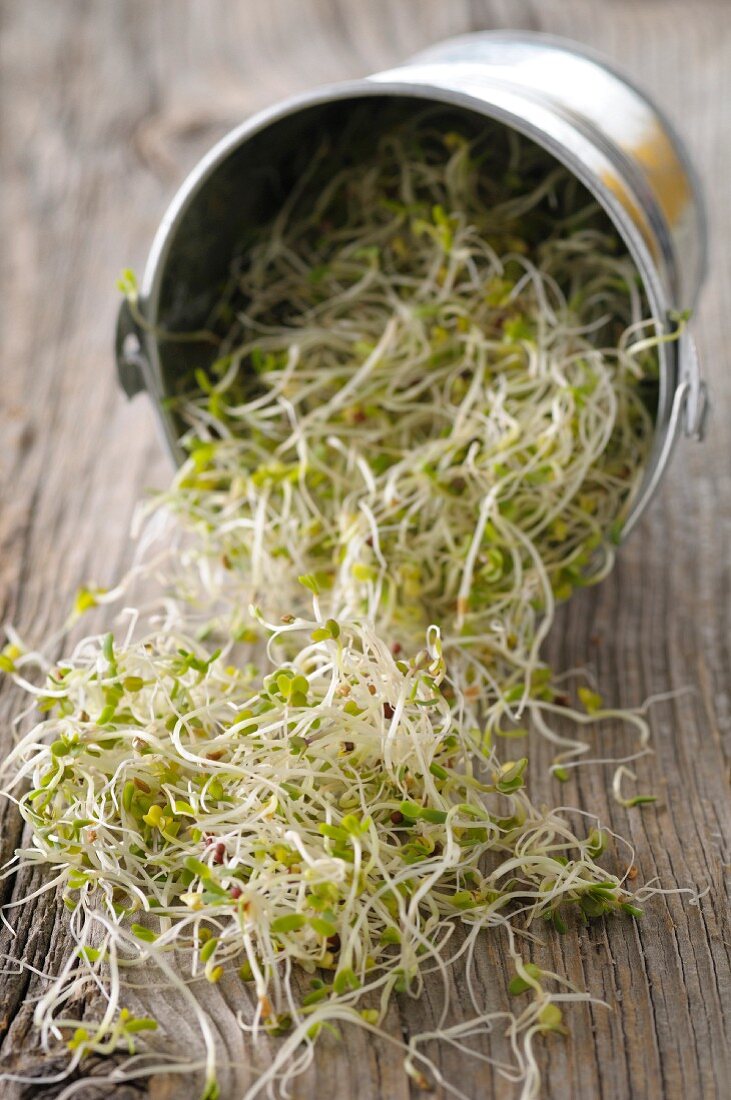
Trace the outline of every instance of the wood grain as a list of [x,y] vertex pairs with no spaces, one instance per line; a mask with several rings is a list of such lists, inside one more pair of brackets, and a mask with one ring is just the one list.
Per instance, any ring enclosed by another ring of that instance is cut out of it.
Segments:
[[[612,1009],[584,1006],[570,1010],[570,1037],[539,1043],[545,1096],[646,1100],[705,1100],[729,1095],[728,1033],[731,1003],[728,914],[731,722],[731,474],[727,420],[731,388],[727,349],[731,344],[731,197],[727,184],[731,160],[731,8],[725,0],[542,0],[218,0],[6,0],[0,9],[0,101],[3,105],[2,178],[3,257],[0,380],[0,615],[35,640],[58,628],[75,588],[90,578],[103,585],[119,575],[130,552],[126,529],[142,489],[169,476],[146,402],[126,403],[116,387],[111,358],[116,273],[126,263],[139,267],[174,186],[216,138],[249,113],[299,89],[384,68],[442,37],[472,29],[515,26],[546,30],[597,46],[648,88],[665,106],[686,138],[707,186],[712,228],[711,276],[695,326],[717,411],[705,446],[684,445],[646,521],[623,551],[617,569],[601,587],[573,600],[558,618],[547,653],[559,668],[590,662],[607,697],[632,704],[652,693],[689,686],[691,690],[652,709],[656,754],[641,766],[643,785],[663,792],[657,809],[625,811],[607,799],[607,773],[589,768],[560,791],[566,802],[592,810],[635,845],[639,880],[710,891],[696,907],[675,894],[654,899],[643,922],[618,921],[547,941],[534,957],[605,999]],[[294,1093],[301,1098],[407,1098],[412,1095],[396,1049],[349,1031],[341,1044],[326,1042]],[[4,1073],[47,1074],[30,1020],[41,980],[6,963],[0,978],[0,1057]],[[7,913],[16,935],[0,928],[0,952],[40,968],[57,968],[70,946],[61,906],[51,893]],[[236,1098],[276,1047],[250,1050],[235,1023],[241,986],[224,984],[203,991],[224,1057],[235,1063],[222,1074],[222,1097]],[[434,1053],[441,1070],[471,1098],[513,1096],[511,1085],[444,1047]],[[201,1082],[169,1076],[152,1084],[84,1086],[75,1096],[194,1098]],[[422,1001],[400,1000],[386,1025],[398,1037],[433,1025],[444,996],[440,985],[429,985]],[[497,935],[487,940],[476,967],[487,1004],[505,1006],[506,948]],[[162,999],[163,1040],[195,1046],[195,1030],[178,1012],[173,998]],[[0,901],[8,903],[42,884],[40,871],[0,882]],[[0,741],[8,750],[19,696],[0,687]],[[1,856],[9,857],[22,830],[12,805],[2,804]],[[57,1096],[63,1087],[5,1083],[7,1100]],[[478,1045],[484,1053],[500,1053],[502,1038],[496,1034]],[[532,767],[535,783],[545,759],[536,745]],[[109,1062],[90,1067],[92,1073],[108,1073]],[[451,991],[459,1004],[458,975]]]

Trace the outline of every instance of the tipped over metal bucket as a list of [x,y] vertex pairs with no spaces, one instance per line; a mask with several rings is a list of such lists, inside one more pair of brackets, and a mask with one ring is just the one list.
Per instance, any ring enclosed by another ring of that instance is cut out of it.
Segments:
[[[323,87],[287,100],[252,117],[221,140],[194,169],[175,196],[156,234],[141,283],[138,306],[144,325],[124,303],[118,319],[116,353],[120,383],[129,396],[146,389],[154,401],[166,442],[176,462],[182,460],[178,425],[166,402],[192,367],[207,366],[215,355],[210,346],[164,340],[163,331],[191,330],[204,320],[243,235],[270,217],[294,183],[296,167],[329,131],[336,137],[343,120],[357,106],[376,133],[385,109],[398,104],[406,111],[432,103],[515,130],[543,148],[548,156],[570,170],[610,217],[636,266],[653,316],[669,320],[695,304],[706,266],[706,224],[700,188],[681,142],[662,113],[642,93],[597,56],[569,42],[523,32],[471,34],[436,45],[397,68],[360,80]],[[644,480],[623,527],[625,536],[636,523],[656,489],[679,434],[702,439],[708,403],[692,336],[686,327],[677,341],[658,347],[660,378],[654,443]]]

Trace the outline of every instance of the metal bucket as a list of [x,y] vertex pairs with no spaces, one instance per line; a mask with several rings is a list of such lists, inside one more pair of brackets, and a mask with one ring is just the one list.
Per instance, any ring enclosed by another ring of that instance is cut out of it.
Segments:
[[[194,365],[208,365],[212,349],[158,339],[154,330],[190,330],[206,316],[213,290],[227,275],[235,244],[245,230],[263,222],[275,206],[295,152],[322,138],[356,104],[372,109],[374,128],[385,103],[440,104],[503,124],[533,140],[576,176],[609,215],[637,266],[653,316],[663,319],[694,306],[706,265],[706,224],[699,186],[684,149],[671,125],[649,99],[597,56],[575,44],[525,32],[468,34],[436,45],[397,68],[360,80],[327,86],[296,96],[251,118],[221,140],[188,176],[165,214],[152,246],[141,285],[138,306],[147,323],[140,327],[124,303],[117,322],[116,354],[120,383],[129,397],[146,388],[154,402],[166,442],[177,462],[182,459],[177,426],[163,399],[175,393],[175,382]],[[708,403],[692,337],[686,328],[677,341],[659,346],[660,384],[654,444],[645,478],[624,527],[625,536],[636,523],[657,486],[679,433],[702,439]]]

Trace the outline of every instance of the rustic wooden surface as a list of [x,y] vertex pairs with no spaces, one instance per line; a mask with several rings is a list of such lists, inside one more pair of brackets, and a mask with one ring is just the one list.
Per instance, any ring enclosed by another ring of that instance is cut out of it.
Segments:
[[[717,1099],[730,1093],[725,1032],[731,1002],[728,914],[724,885],[731,835],[729,775],[731,720],[731,469],[729,455],[731,244],[731,5],[723,0],[355,0],[6,0],[1,10],[2,194],[3,240],[0,387],[0,616],[36,640],[58,626],[78,585],[92,578],[103,585],[120,574],[129,553],[126,528],[144,486],[163,483],[169,472],[146,401],[127,404],[116,387],[111,357],[116,274],[124,264],[141,266],[154,229],[177,183],[212,141],[249,113],[295,90],[381,68],[442,37],[472,29],[515,26],[549,30],[599,47],[657,96],[687,139],[708,190],[713,265],[696,328],[717,411],[705,446],[684,445],[653,508],[608,581],[562,611],[548,653],[559,667],[590,661],[607,696],[623,704],[688,684],[693,690],[653,709],[656,756],[641,764],[642,783],[663,793],[658,808],[624,810],[607,799],[607,774],[589,769],[560,791],[567,802],[593,810],[636,845],[639,883],[658,875],[663,886],[711,888],[697,907],[674,895],[654,899],[641,923],[620,920],[548,942],[535,956],[611,1002],[612,1010],[581,1006],[569,1011],[570,1036],[538,1043],[547,1098]],[[294,1092],[299,1098],[408,1098],[399,1052],[354,1033],[326,1046]],[[44,1073],[30,1017],[40,980],[5,963],[0,988],[0,1057],[5,1073]],[[40,968],[58,966],[69,946],[57,899],[48,896],[8,913],[17,935],[0,928],[0,951]],[[265,1063],[274,1048],[250,1054],[234,1022],[239,985],[206,990],[224,1056],[240,1064],[221,1074],[223,1099],[242,1096],[251,1061]],[[468,1097],[511,1097],[515,1090],[487,1069],[443,1049],[435,1057]],[[396,1036],[429,1027],[438,1012],[442,993],[434,986],[420,1003],[402,1001],[387,1024]],[[496,935],[486,943],[477,968],[490,1005],[505,1004],[505,948]],[[193,1032],[171,1001],[158,1005],[168,1038],[193,1044]],[[0,694],[0,740],[9,746],[19,696],[5,687]],[[195,1097],[200,1082],[167,1078],[150,1087],[153,1097]],[[11,854],[22,833],[13,806],[2,804],[2,858]],[[0,884],[1,900],[7,903],[42,882],[40,872]],[[84,1087],[77,1097],[146,1095],[147,1085]],[[62,1087],[4,1084],[3,1097],[56,1097]]]

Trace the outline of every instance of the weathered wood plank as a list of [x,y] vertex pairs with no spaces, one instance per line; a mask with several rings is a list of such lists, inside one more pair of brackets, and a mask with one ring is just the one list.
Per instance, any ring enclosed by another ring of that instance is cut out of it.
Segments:
[[[7,262],[2,271],[3,355],[0,364],[0,614],[34,639],[58,628],[77,585],[92,578],[103,584],[118,576],[130,554],[126,528],[144,486],[165,481],[168,467],[156,443],[151,412],[142,401],[127,406],[114,385],[110,348],[115,309],[114,276],[126,262],[139,266],[173,187],[213,140],[248,113],[298,89],[391,65],[434,40],[472,28],[519,26],[548,30],[593,44],[620,63],[664,103],[691,146],[708,188],[713,231],[712,269],[696,331],[719,410],[730,407],[731,379],[724,366],[731,333],[731,272],[725,254],[731,235],[731,201],[728,193],[731,79],[731,10],[725,2],[590,0],[368,0],[223,0],[214,6],[207,0],[24,0],[1,8],[0,96],[5,110],[2,211]],[[535,958],[608,1000],[613,1010],[581,1005],[570,1012],[571,1038],[540,1044],[546,1096],[698,1100],[728,1094],[726,1022],[731,1014],[728,912],[724,883],[730,838],[731,676],[731,477],[723,413],[705,447],[684,448],[640,533],[626,546],[610,579],[563,610],[549,643],[549,656],[560,668],[591,661],[605,695],[626,704],[665,689],[694,689],[652,709],[656,756],[641,765],[643,783],[663,792],[659,809],[624,811],[607,797],[608,772],[589,768],[563,788],[559,798],[591,810],[634,843],[640,881],[712,889],[695,908],[676,895],[655,899],[640,925],[619,921],[548,941]],[[300,1097],[409,1097],[397,1050],[348,1032],[342,1045],[327,1042],[295,1091]],[[3,1071],[43,1072],[30,1015],[42,983],[29,973],[0,975],[0,1057]],[[0,929],[0,950],[42,969],[58,967],[69,946],[61,907],[51,894],[9,913],[17,936]],[[201,991],[233,1067],[223,1077],[223,1096],[240,1096],[254,1066],[271,1058],[275,1043],[251,1054],[234,1022],[241,986],[225,984]],[[435,1052],[439,1067],[470,1096],[511,1096],[512,1090],[488,1071],[444,1048]],[[388,1021],[395,1036],[430,1027],[439,1013],[443,992],[432,984],[421,1002],[400,1001]],[[491,1006],[505,1005],[506,946],[493,936],[477,961],[478,982]],[[194,1045],[196,1032],[167,997],[161,1012],[171,1038]],[[0,689],[0,741],[9,746],[18,698],[5,687]],[[151,1086],[150,1096],[195,1097],[199,1082],[166,1078]],[[11,806],[1,806],[3,859],[17,846],[21,828]],[[41,884],[42,875],[25,873],[0,885],[3,903]],[[6,1086],[7,1097],[56,1096],[61,1087]],[[116,1088],[117,1100],[147,1092],[143,1084]],[[500,1051],[497,1035],[478,1044],[484,1054]],[[532,770],[537,777],[547,754],[536,745]],[[462,988],[455,978],[450,992],[458,1005]],[[87,1088],[82,1096],[109,1095],[108,1089]]]

